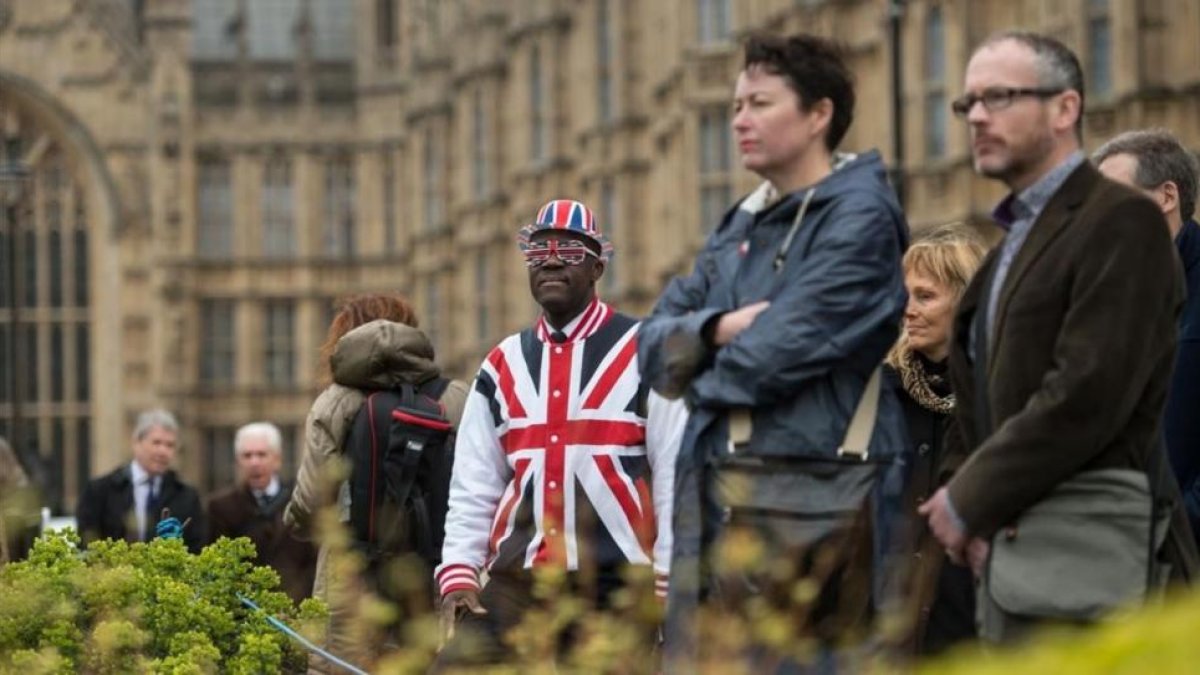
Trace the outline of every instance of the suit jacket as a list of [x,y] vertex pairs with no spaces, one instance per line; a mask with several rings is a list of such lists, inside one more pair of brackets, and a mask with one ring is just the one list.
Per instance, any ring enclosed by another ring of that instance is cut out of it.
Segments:
[[224,536],[232,538],[246,536],[254,542],[257,551],[256,564],[270,566],[280,574],[283,590],[297,602],[312,595],[317,554],[312,544],[298,540],[283,522],[283,512],[292,492],[292,486],[284,486],[265,507],[260,505],[250,489],[242,483],[217,493],[210,500],[208,506],[211,540]]
[[[1176,348],[1176,320],[1184,299],[1182,272],[1165,221],[1156,206],[1138,193],[1105,179],[1086,163],[1072,173],[1042,211],[1013,262],[999,294],[991,336],[980,325],[974,360],[968,347],[977,313],[983,312],[996,265],[998,249],[988,256],[964,294],[955,320],[951,364],[958,426],[971,455],[948,484],[951,500],[971,534],[987,536],[1010,523],[1059,484],[1081,471],[1112,467],[1145,468],[1153,452],[1164,452],[1159,441],[1163,409]],[[978,387],[981,373],[987,384]]]
[[[139,541],[134,503],[132,478],[129,465],[125,464],[105,475],[88,482],[76,508],[77,525],[84,543],[103,538],[122,539],[132,542]],[[199,496],[195,489],[180,480],[174,471],[168,471],[162,479],[159,503],[161,507],[147,522],[147,532],[152,534],[161,517],[162,509],[167,509],[170,517],[178,518],[180,522],[191,520],[184,529],[184,541],[191,553],[199,553],[207,539],[205,517]]]
[[1200,225],[1190,219],[1185,222],[1176,239],[1176,245],[1185,273],[1187,292],[1187,300],[1180,318],[1180,342],[1164,419],[1164,433],[1170,459],[1181,489],[1194,533],[1200,535],[1200,417],[1197,413],[1197,407],[1200,403]]

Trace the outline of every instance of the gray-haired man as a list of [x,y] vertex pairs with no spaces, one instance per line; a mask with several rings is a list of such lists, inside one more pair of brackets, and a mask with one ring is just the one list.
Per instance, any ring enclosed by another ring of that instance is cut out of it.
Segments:
[[123,539],[133,542],[151,540],[155,535],[155,529],[164,512],[186,523],[183,538],[190,551],[199,552],[206,539],[205,517],[197,491],[182,481],[171,468],[178,444],[179,427],[173,415],[164,409],[147,410],[139,415],[132,438],[132,461],[88,483],[78,503],[76,511],[79,530],[85,543],[102,538]]
[[1163,421],[1165,441],[1173,470],[1179,483],[1193,532],[1200,532],[1200,416],[1194,413],[1200,402],[1200,227],[1193,218],[1197,196],[1199,167],[1195,156],[1170,132],[1161,128],[1126,132],[1108,141],[1095,152],[1092,159],[1102,173],[1111,179],[1139,189],[1158,205],[1166,219],[1184,270],[1187,299],[1179,319],[1179,344]]
[[208,505],[209,520],[212,540],[225,536],[232,538],[245,536],[253,540],[257,552],[256,563],[274,568],[280,575],[283,588],[296,602],[312,595],[317,552],[311,543],[298,540],[282,521],[283,512],[292,492],[292,486],[284,483],[280,475],[282,460],[282,436],[278,427],[268,422],[255,422],[239,428],[234,438],[234,456],[238,473],[238,483],[212,496]]

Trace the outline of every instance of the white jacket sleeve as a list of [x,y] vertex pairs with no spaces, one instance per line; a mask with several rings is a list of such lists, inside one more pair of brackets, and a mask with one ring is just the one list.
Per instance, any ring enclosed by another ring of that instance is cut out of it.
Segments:
[[656,593],[664,598],[667,592],[673,537],[672,529],[675,468],[688,413],[683,400],[668,400],[651,390],[647,402],[646,447],[652,474],[652,497],[657,521],[657,536],[654,547],[653,566],[656,578]]
[[472,387],[467,400],[458,432],[449,493],[449,500],[441,562],[434,573],[442,596],[454,590],[479,589],[479,574],[487,559],[490,532],[498,504],[512,474],[499,440],[487,398]]

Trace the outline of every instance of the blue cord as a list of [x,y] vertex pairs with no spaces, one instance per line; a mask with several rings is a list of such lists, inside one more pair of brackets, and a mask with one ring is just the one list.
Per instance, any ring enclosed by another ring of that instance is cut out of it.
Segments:
[[305,648],[332,663],[339,666],[356,675],[369,675],[368,673],[333,655],[308,640],[274,616],[266,614],[256,603],[238,593],[237,598],[249,608],[256,611],[263,612],[268,623],[284,634],[300,642]]
[[[364,671],[340,659],[314,644],[298,633],[274,616],[266,614],[256,603],[238,593],[237,598],[250,609],[264,613],[267,622],[281,632],[299,642],[310,651],[319,655],[328,661],[345,669],[356,675],[370,675]],[[165,517],[156,525],[156,536],[163,539],[182,539],[183,530],[187,523],[181,523],[176,517]]]

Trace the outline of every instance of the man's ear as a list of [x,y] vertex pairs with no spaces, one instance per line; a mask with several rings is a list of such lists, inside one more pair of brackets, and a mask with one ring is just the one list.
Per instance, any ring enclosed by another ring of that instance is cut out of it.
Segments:
[[[1154,190],[1156,200],[1164,213],[1169,213],[1180,208],[1178,186],[1172,181],[1168,180]],[[1190,215],[1184,214],[1185,219]]]
[[1062,93],[1058,101],[1056,108],[1061,129],[1069,129],[1073,130],[1076,126],[1076,122],[1082,114],[1081,105],[1081,98],[1079,93],[1069,89]]
[[593,263],[591,276],[593,283],[598,281],[603,275],[606,269],[606,263],[601,259],[595,259]]

